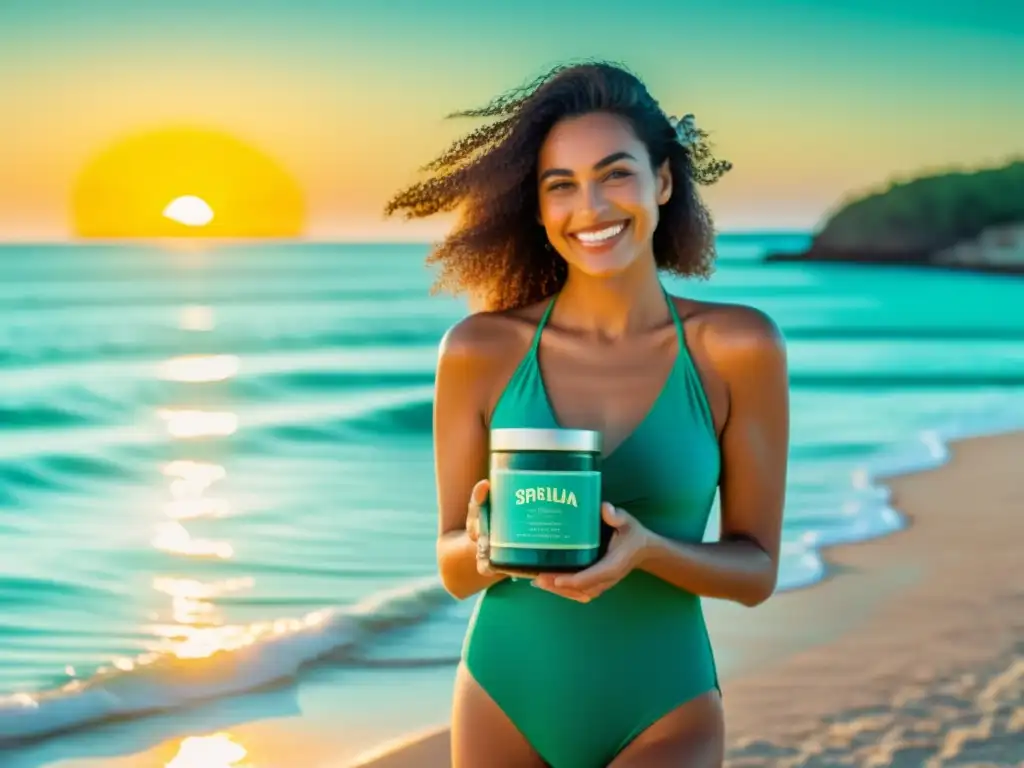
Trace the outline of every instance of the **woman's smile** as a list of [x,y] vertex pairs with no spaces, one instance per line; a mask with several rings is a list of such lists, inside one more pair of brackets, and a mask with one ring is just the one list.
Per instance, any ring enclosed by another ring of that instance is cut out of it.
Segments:
[[630,221],[629,219],[579,230],[570,235],[571,239],[589,253],[604,253],[615,247],[625,236],[629,229]]

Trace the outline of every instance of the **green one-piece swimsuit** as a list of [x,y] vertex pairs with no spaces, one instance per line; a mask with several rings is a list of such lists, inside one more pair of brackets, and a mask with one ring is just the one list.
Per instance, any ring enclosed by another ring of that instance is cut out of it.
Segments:
[[[552,768],[602,768],[646,728],[678,706],[718,686],[718,676],[699,597],[639,569],[589,603],[580,603],[531,586],[530,580],[504,580],[488,588],[478,600],[464,644],[463,658],[469,672]],[[675,540],[699,542],[703,537],[719,481],[720,452],[708,402],[685,342],[683,327],[672,299],[666,294],[678,334],[679,352],[661,392],[641,423],[602,463],[602,495],[656,533]],[[538,362],[539,341],[557,296],[549,302],[529,350],[508,383],[492,415],[491,428],[560,427],[547,395]]]

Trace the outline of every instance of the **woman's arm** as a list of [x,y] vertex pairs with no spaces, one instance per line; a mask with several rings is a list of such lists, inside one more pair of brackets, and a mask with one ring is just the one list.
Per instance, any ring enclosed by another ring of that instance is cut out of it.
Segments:
[[784,342],[772,321],[756,310],[735,306],[721,309],[720,321],[707,339],[707,352],[728,390],[729,413],[721,435],[722,471],[720,486],[721,532],[719,541],[711,543],[679,543],[647,531],[636,555],[636,566],[684,589],[703,596],[726,599],[754,607],[773,594],[777,578],[788,456],[789,430],[788,375]]
[[484,417],[488,381],[494,380],[488,373],[490,355],[486,319],[472,315],[451,328],[441,341],[436,371],[433,422],[435,469],[439,514],[439,533],[437,543],[437,558],[441,581],[448,592],[458,599],[465,599],[506,577],[501,575],[485,576],[477,572],[476,547],[466,529],[469,502],[473,486],[488,475],[487,434]]

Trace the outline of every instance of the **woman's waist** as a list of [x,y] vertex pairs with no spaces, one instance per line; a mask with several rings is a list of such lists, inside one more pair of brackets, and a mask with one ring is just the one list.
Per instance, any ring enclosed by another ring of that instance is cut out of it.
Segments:
[[705,627],[700,598],[692,593],[681,590],[649,574],[636,572],[588,603],[582,603],[532,586],[528,580],[505,581],[493,586],[480,597],[471,631],[484,627],[497,626],[503,632],[524,635],[559,637],[593,634],[642,637],[649,633],[704,633]]
[[518,674],[550,674],[562,677],[585,677],[608,665],[643,676],[665,676],[677,682],[714,669],[713,657],[699,598],[663,583],[666,591],[654,590],[641,579],[627,579],[589,603],[581,603],[532,587],[528,582],[501,583],[482,596],[471,621],[464,648],[465,657],[476,674],[489,670],[516,669]]

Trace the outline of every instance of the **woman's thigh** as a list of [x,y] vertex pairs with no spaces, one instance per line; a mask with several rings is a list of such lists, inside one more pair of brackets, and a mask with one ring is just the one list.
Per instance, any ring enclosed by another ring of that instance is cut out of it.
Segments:
[[472,676],[464,665],[460,664],[457,671],[454,689],[451,734],[452,768],[542,768],[547,766],[507,716]]
[[724,716],[720,694],[715,689],[672,710],[646,729],[617,756],[608,768],[675,768],[682,766],[689,768],[721,768],[724,762]]

